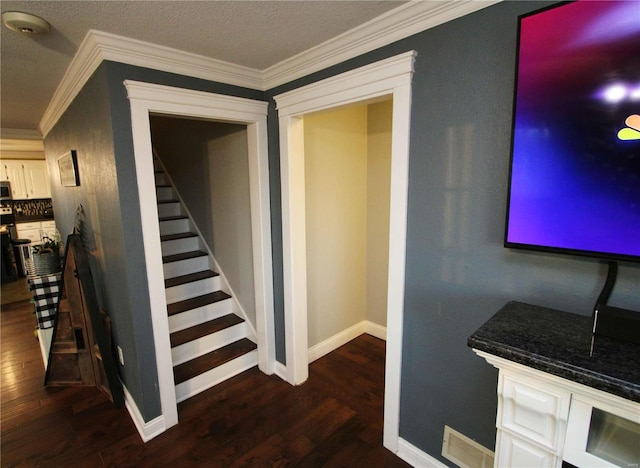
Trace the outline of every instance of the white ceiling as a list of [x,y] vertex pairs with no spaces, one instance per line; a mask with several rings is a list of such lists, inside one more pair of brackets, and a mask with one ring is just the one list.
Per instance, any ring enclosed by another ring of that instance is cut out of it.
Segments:
[[1,128],[6,129],[36,130],[49,103],[87,32],[92,29],[172,48],[260,70],[266,69],[310,48],[352,29],[390,10],[403,5],[404,0],[383,1],[367,0],[320,1],[316,0],[260,1],[162,1],[158,0],[136,1],[89,0],[73,1],[19,1],[1,0],[0,10],[29,12],[45,19],[52,25],[49,35],[30,38],[1,26],[0,46]]

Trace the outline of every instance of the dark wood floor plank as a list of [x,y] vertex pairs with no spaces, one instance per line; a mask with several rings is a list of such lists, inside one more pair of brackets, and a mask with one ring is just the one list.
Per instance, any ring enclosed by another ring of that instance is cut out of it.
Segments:
[[172,466],[256,466],[295,467],[342,466],[370,468],[377,467],[405,467],[410,466],[382,447],[384,364],[384,342],[366,334],[311,364],[309,379],[305,384],[294,387],[275,376],[268,376],[253,368],[178,405],[180,423],[147,443],[142,442],[126,409],[115,408],[96,387],[43,387],[44,368],[37,341],[33,337],[34,320],[31,303],[26,302],[21,305],[2,306],[0,323],[1,367],[0,410],[2,466],[132,466],[141,467]]

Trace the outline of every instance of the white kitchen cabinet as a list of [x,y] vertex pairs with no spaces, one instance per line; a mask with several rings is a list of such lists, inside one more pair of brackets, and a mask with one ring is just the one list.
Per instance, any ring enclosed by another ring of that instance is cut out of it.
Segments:
[[55,239],[56,237],[56,226],[55,221],[42,221],[41,223],[41,227],[42,235],[45,236],[49,237],[51,239]]
[[22,161],[12,160],[10,161],[2,161],[3,173],[3,178],[11,183],[11,195],[13,199],[21,199],[28,198],[24,175],[24,170],[22,165]]
[[42,244],[42,239],[45,235],[55,240],[56,230],[55,221],[45,221],[41,222],[16,223],[17,238],[22,239],[27,239],[31,240],[32,245],[38,245]]
[[27,199],[32,199],[51,198],[51,194],[48,174],[46,162],[42,160],[6,160],[2,162],[3,174],[3,179],[8,180],[11,184],[12,198],[16,200]]
[[51,194],[48,174],[46,162],[39,160],[25,160],[23,163],[25,182],[27,193],[27,197],[31,199],[51,198]]

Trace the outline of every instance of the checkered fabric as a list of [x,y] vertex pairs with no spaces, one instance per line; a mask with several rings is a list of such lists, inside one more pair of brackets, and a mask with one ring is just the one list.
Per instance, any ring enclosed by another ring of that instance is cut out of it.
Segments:
[[27,276],[29,288],[32,292],[34,299],[36,314],[38,328],[43,329],[54,327],[54,322],[61,282],[61,273],[39,276]]

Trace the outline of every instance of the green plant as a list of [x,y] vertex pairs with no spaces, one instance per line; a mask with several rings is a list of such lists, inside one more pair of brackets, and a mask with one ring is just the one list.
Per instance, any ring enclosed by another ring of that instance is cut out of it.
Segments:
[[60,242],[47,236],[43,236],[43,243],[40,245],[35,245],[32,250],[34,254],[39,254],[47,252],[59,252]]

